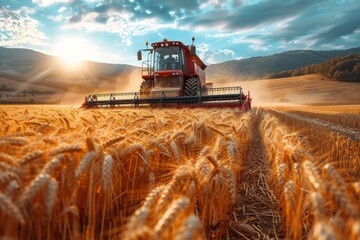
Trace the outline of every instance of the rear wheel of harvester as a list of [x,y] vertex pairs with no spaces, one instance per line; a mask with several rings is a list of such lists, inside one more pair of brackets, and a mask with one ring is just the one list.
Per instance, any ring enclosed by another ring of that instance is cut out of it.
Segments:
[[187,96],[196,96],[200,87],[200,82],[198,78],[190,78],[185,82],[184,91],[184,95]]

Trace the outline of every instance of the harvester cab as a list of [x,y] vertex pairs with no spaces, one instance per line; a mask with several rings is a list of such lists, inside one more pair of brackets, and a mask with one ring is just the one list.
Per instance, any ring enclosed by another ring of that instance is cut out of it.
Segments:
[[129,93],[93,94],[86,98],[83,107],[111,107],[128,105],[135,106],[166,107],[164,106],[189,107],[240,107],[242,111],[246,111],[251,108],[251,102],[250,93],[245,95],[241,87],[212,88],[212,83],[206,83],[206,79],[205,70],[207,66],[205,64],[196,53],[196,48],[194,44],[195,39],[193,36],[191,45],[186,45],[179,41],[170,41],[166,39],[160,42],[156,42],[152,43],[150,49],[148,41],[146,41],[146,48],[138,50],[137,55],[138,60],[142,61],[141,70],[143,80],[140,86],[139,92]]
[[140,92],[142,96],[147,96],[153,92],[162,91],[173,91],[173,95],[178,96],[193,96],[198,95],[199,91],[206,92],[205,74],[204,71],[206,66],[196,54],[196,48],[194,44],[195,37],[193,40],[192,45],[188,46],[179,41],[169,41],[165,39],[161,42],[156,42],[151,44],[151,49],[148,48],[148,42],[146,49],[142,49],[138,51],[138,60],[142,60],[142,52],[147,53],[146,59],[142,62],[142,75],[143,81],[140,88]]

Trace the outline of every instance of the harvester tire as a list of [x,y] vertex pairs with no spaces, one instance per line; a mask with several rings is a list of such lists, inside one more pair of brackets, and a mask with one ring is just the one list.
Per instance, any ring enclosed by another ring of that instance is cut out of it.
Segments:
[[141,84],[140,88],[140,92],[141,96],[143,96],[147,97],[149,94],[152,88],[153,82],[152,80],[144,80]]
[[184,95],[187,96],[196,96],[198,92],[200,86],[199,82],[200,82],[198,78],[190,78],[185,82],[184,91]]

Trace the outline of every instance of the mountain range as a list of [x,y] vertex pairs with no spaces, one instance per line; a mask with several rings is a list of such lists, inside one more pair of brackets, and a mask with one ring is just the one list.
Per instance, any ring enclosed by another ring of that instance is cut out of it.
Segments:
[[209,65],[206,71],[207,75],[214,81],[227,81],[228,78],[238,78],[244,80],[249,80],[257,78],[266,78],[266,75],[286,70],[292,70],[313,64],[318,64],[332,58],[360,53],[360,47],[344,50],[319,51],[311,50],[294,50],[268,56],[256,57],[238,60],[224,62],[217,64]]

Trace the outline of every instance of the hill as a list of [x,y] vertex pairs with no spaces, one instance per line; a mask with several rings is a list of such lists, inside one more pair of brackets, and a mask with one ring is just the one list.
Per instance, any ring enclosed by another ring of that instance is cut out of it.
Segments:
[[57,57],[48,55],[28,49],[17,49],[0,47],[0,100],[23,101],[62,102],[71,103],[73,97],[82,100],[85,95],[96,92],[98,93],[100,88],[102,92],[130,90],[138,90],[131,86],[131,78],[135,81],[135,86],[139,86],[141,81],[139,70],[137,67],[123,64],[111,64],[88,61],[83,61],[76,67],[65,65],[63,61]]
[[289,51],[268,56],[259,57],[255,57],[239,60],[229,61],[217,64],[209,65],[206,71],[211,81],[227,81],[233,77],[243,79],[264,78],[267,74],[275,73],[286,70],[294,70],[308,65],[321,63],[331,58],[353,54],[360,53],[360,48],[351,48],[353,49],[341,50],[325,51],[299,50]]

